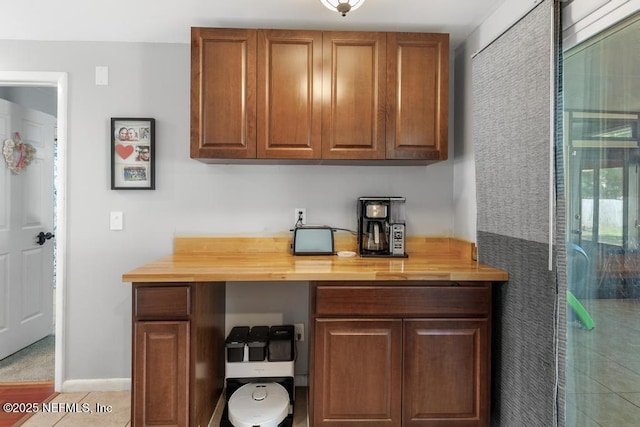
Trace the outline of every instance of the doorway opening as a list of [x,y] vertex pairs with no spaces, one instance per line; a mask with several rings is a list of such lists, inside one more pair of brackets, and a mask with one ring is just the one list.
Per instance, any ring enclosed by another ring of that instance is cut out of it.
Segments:
[[55,391],[61,391],[64,374],[64,330],[66,267],[66,180],[67,120],[67,74],[62,72],[18,72],[0,71],[0,86],[15,88],[54,88],[56,96],[56,150],[53,177],[55,191],[52,195],[53,203],[55,238],[54,252],[55,266],[55,302],[52,298],[51,305],[55,306],[53,310],[55,323],[54,385]]

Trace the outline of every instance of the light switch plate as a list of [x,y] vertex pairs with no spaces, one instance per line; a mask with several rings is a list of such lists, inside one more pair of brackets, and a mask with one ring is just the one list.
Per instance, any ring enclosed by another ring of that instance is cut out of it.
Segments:
[[96,66],[95,73],[96,85],[108,85],[108,67],[106,66]]
[[115,231],[123,230],[123,212],[121,211],[113,211],[111,212],[110,213],[110,230]]

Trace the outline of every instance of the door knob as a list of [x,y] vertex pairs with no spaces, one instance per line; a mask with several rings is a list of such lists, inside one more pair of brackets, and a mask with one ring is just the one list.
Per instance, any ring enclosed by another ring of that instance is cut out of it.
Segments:
[[45,232],[41,232],[36,236],[37,238],[37,243],[42,246],[46,241],[54,237],[54,234],[50,233],[52,232],[43,233]]

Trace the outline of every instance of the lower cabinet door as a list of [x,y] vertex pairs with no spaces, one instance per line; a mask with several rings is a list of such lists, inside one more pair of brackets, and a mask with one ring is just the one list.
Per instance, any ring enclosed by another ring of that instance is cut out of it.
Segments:
[[188,400],[189,374],[189,321],[140,321],[134,323],[133,362],[133,400],[134,414],[133,425],[137,427],[144,426],[189,426],[189,404]]
[[469,320],[452,319],[448,320],[404,320],[403,424],[406,427],[476,427],[489,425],[489,371],[490,367],[489,350],[489,324],[487,319]]
[[398,319],[384,320],[341,320],[317,319],[315,325],[314,407],[313,426],[401,426],[402,328],[402,321]]

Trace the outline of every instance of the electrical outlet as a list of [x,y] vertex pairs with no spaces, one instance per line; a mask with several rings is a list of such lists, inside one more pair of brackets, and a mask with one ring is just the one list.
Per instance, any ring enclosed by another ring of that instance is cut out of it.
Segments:
[[294,213],[294,223],[296,226],[301,225],[306,225],[307,221],[306,220],[306,208],[295,208]]
[[294,324],[296,339],[298,341],[304,341],[304,323],[298,323]]

